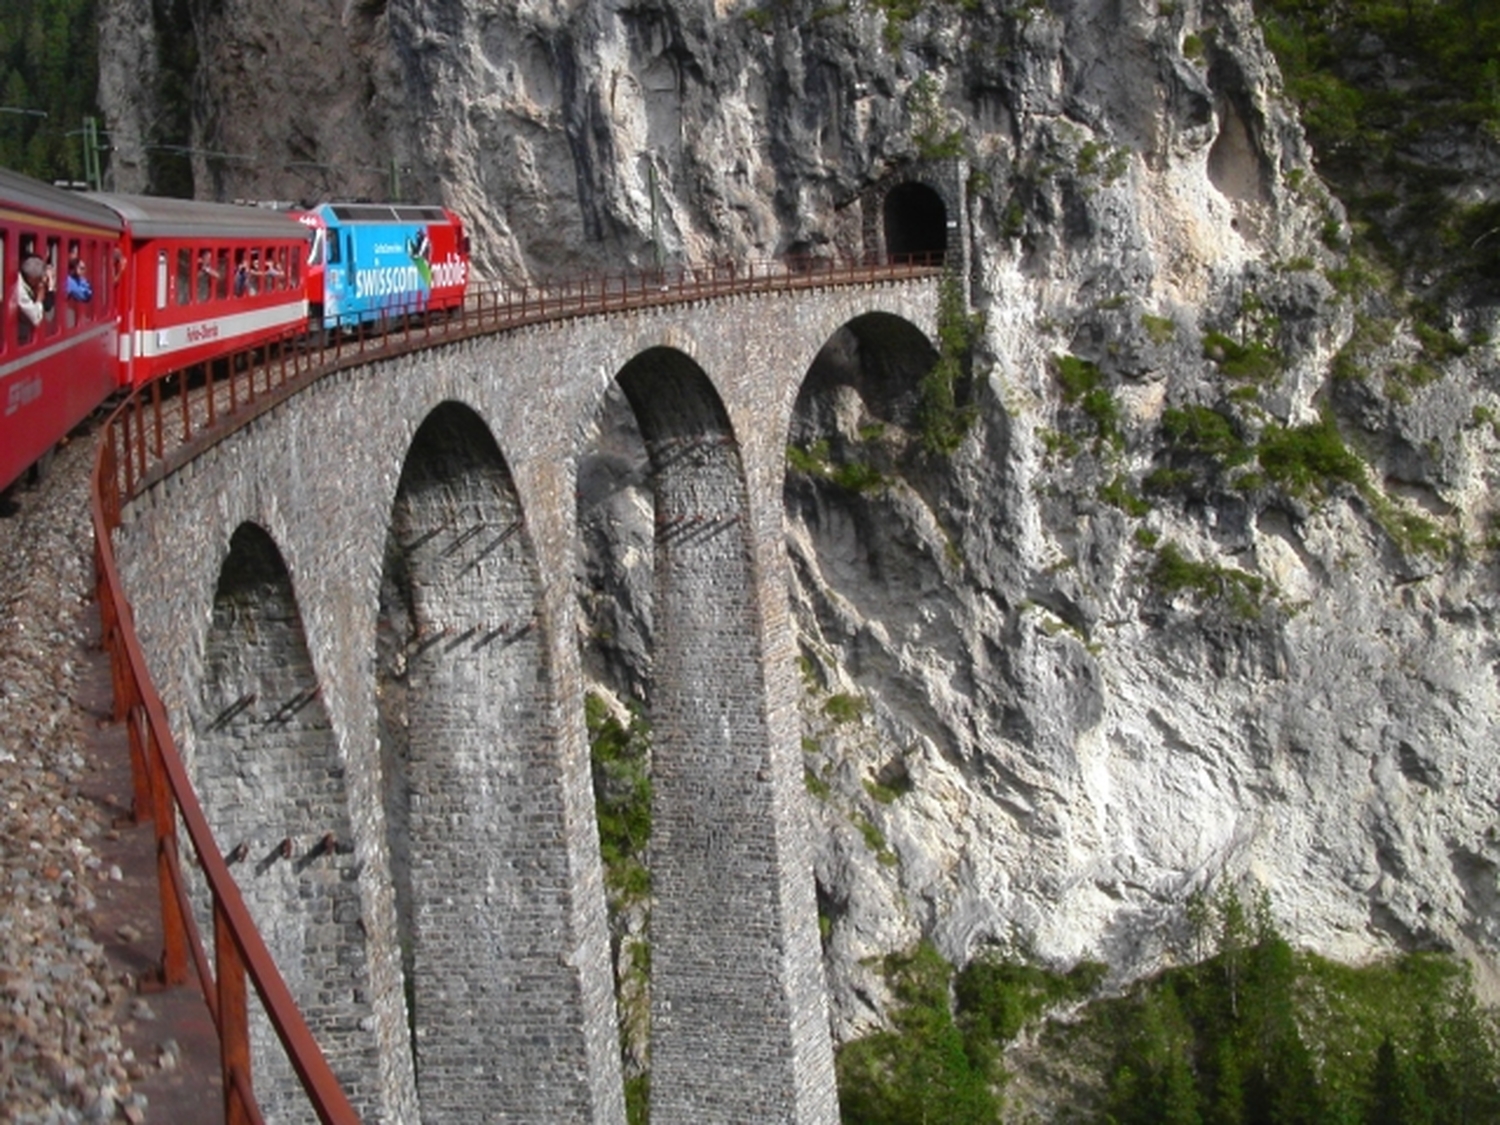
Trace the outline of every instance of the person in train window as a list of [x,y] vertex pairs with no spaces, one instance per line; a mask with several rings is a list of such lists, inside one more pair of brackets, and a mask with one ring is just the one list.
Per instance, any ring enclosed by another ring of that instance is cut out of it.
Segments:
[[243,250],[237,250],[233,284],[233,292],[236,297],[245,296],[249,290],[250,276],[250,268],[245,258]]
[[15,299],[20,315],[21,342],[26,342],[30,337],[33,328],[40,325],[44,317],[51,313],[55,303],[55,275],[52,267],[33,254],[23,260],[15,289]]
[[273,289],[282,288],[282,281],[285,277],[285,271],[277,265],[273,251],[267,250],[264,265],[260,275],[265,279],[264,289],[268,292]]
[[198,264],[198,285],[199,289],[198,298],[199,302],[208,300],[213,296],[214,282],[220,279],[222,275],[213,263],[213,252],[206,249],[200,252]]
[[92,286],[87,277],[86,265],[76,250],[70,254],[66,280],[66,295],[69,299],[82,302],[91,301],[93,294]]

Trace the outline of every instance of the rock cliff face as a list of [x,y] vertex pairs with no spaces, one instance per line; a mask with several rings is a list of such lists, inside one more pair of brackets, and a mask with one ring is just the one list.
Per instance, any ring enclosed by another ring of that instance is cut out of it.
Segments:
[[[1322,187],[1247,3],[1104,0],[928,5],[904,21],[872,4],[455,0],[321,4],[221,0],[193,5],[193,147],[256,159],[194,158],[201,195],[383,194],[394,164],[405,195],[440,198],[472,218],[485,271],[508,279],[667,262],[859,250],[871,186],[960,149],[966,162],[969,298],[984,322],[965,395],[975,422],[951,457],[924,452],[913,378],[904,395],[871,394],[870,360],[835,340],[806,393],[791,440],[809,455],[788,477],[788,538],[805,654],[809,788],[838,1034],[849,1036],[878,1018],[883,996],[864,959],[930,936],[955,961],[996,943],[1052,963],[1103,958],[1125,977],[1176,955],[1184,896],[1221,881],[1262,883],[1289,938],[1352,960],[1397,947],[1453,947],[1492,972],[1500,944],[1500,758],[1494,753],[1500,672],[1490,467],[1500,443],[1492,306],[1448,310],[1450,348],[1434,362],[1397,312],[1373,318],[1370,294],[1347,282],[1342,208]],[[157,102],[156,43],[123,33],[105,38],[104,92],[119,188],[147,187]],[[649,680],[649,539],[596,543],[595,584],[613,599],[615,651],[597,656],[600,677],[615,687]],[[635,480],[612,438],[608,463],[583,473],[604,490]],[[617,528],[649,517],[649,500],[610,501]],[[135,29],[134,0],[108,0],[109,19]],[[850,488],[847,465],[871,468]]]

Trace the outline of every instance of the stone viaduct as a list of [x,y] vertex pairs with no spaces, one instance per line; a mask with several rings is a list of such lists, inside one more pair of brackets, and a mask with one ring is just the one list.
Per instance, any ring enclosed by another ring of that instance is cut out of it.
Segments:
[[[593,804],[579,645],[577,475],[611,384],[632,408],[650,460],[656,527],[651,712],[653,739],[651,1121],[656,1125],[779,1122],[834,1125],[838,1113],[803,795],[795,638],[788,607],[782,494],[789,426],[810,371],[913,372],[935,357],[938,281],[928,278],[729,297],[584,316],[472,338],[331,375],[222,440],[132,504],[116,542],[139,633],[210,821],[284,977],[366,1121],[623,1125],[625,1117],[603,882]],[[263,1026],[256,1034],[255,1087],[270,1121],[307,1120],[289,1065]],[[815,362],[832,342],[841,363]]]

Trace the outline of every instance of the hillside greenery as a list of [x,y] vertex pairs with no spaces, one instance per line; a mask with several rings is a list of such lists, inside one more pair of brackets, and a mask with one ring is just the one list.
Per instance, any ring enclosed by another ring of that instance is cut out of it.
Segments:
[[82,131],[84,117],[97,116],[98,54],[96,0],[8,0],[0,6],[0,165],[45,180],[81,181],[84,171]]
[[1500,6],[1480,0],[1255,0],[1267,43],[1278,57],[1288,93],[1298,105],[1321,174],[1348,208],[1360,251],[1375,255],[1407,280],[1436,278],[1438,295],[1500,279],[1500,203],[1469,199],[1459,189],[1469,180],[1484,178],[1483,170],[1463,167],[1455,153],[1489,151],[1500,138]]
[[1118,993],[1104,993],[1105,966],[1085,962],[1066,973],[1050,972],[1015,958],[981,956],[956,974],[929,943],[882,963],[895,1002],[890,1028],[844,1045],[837,1060],[842,1114],[845,1125],[976,1125],[999,1120],[1008,1081],[1007,1049],[1026,1039],[1054,1059],[1066,1059],[1077,1088],[1050,1092],[1063,1119],[1114,1125],[1473,1125],[1500,1120],[1500,1022],[1477,1004],[1464,963],[1439,954],[1411,954],[1363,967],[1346,967],[1292,948],[1277,930],[1265,895],[1249,899],[1229,892],[1190,898],[1183,907],[1186,962]]

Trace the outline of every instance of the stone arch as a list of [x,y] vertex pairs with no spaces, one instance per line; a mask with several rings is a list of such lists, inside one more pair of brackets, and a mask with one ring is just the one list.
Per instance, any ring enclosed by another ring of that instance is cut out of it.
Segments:
[[[866,687],[884,686],[881,696],[903,710],[922,705],[907,684],[880,683],[903,674],[886,638],[899,638],[894,645],[929,644],[938,636],[943,653],[962,651],[961,641],[932,595],[943,588],[944,542],[926,532],[941,525],[924,507],[937,508],[937,500],[923,497],[927,482],[921,427],[921,383],[939,356],[930,338],[911,322],[889,313],[859,315],[833,332],[803,377],[789,422],[787,444],[791,450],[783,486],[791,600],[808,690],[802,694],[803,766],[825,786],[852,763],[862,778],[897,792],[909,781],[905,752],[859,726],[830,721],[824,707],[838,697],[863,700]],[[838,953],[826,963],[853,967],[829,980],[830,991],[846,1001],[875,985],[861,965],[863,935],[849,917],[850,902],[831,888],[865,865],[871,873],[895,854],[878,855],[841,812],[830,822],[832,863],[844,870],[837,881],[820,869],[817,888],[823,946]],[[876,829],[889,833],[889,807],[873,799],[860,811]],[[867,883],[864,910],[871,909]]]
[[787,441],[792,444],[805,444],[822,439],[858,442],[860,423],[896,426],[913,433],[918,426],[922,378],[937,359],[937,351],[926,335],[907,320],[889,313],[866,313],[840,326],[819,350],[799,386]]
[[418,1101],[424,1125],[475,1121],[581,1121],[591,1119],[587,1066],[582,1052],[577,974],[556,947],[558,935],[567,933],[573,891],[565,837],[564,802],[551,720],[552,674],[539,620],[540,582],[536,558],[511,473],[488,427],[469,407],[449,400],[432,409],[411,440],[394,498],[384,553],[377,632],[377,689],[384,806]]
[[882,225],[887,253],[894,260],[914,258],[942,263],[948,248],[948,212],[944,199],[934,188],[920,181],[904,181],[894,185],[886,192],[882,202]]
[[[758,577],[755,569],[746,468],[726,408],[705,372],[683,351],[653,346],[633,356],[614,381],[643,451],[639,482],[648,496],[639,507],[652,518],[648,706],[651,728],[650,1119],[656,1125],[754,1121],[836,1121],[831,1054],[821,1074],[814,1061],[818,1035],[827,1055],[827,1028],[799,1018],[807,999],[788,918],[789,880],[806,879],[806,871],[788,872],[781,832],[801,832],[800,805],[794,809],[773,765]],[[805,960],[819,971],[814,935]]]
[[[379,1102],[373,1086],[376,1045],[371,1033],[367,955],[343,762],[321,694],[288,569],[272,537],[259,526],[245,522],[233,534],[216,585],[195,722],[195,775],[205,812],[259,930],[310,1027],[357,1107],[370,1114]],[[253,994],[252,1047],[257,1096],[268,1121],[312,1121],[296,1076]]]

